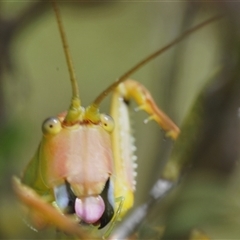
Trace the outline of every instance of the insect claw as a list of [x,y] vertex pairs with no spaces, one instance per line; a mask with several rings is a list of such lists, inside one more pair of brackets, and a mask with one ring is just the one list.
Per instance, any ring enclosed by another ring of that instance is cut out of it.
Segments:
[[135,170],[138,166],[138,164],[136,163],[135,164],[134,162],[133,167]]
[[136,161],[137,160],[137,156],[135,155],[133,155],[132,158],[133,161]]
[[136,140],[133,136],[131,136],[130,140],[132,144],[134,144]]
[[141,110],[144,110],[145,109],[144,105],[140,105],[142,106],[139,106],[135,108],[134,109],[135,112],[137,112]]
[[145,125],[146,124],[149,122],[149,121],[154,120],[154,116],[153,115],[149,117],[143,121]]
[[167,138],[168,137],[169,137],[173,139],[176,139],[178,135],[178,132],[173,131],[169,131],[165,134]]
[[137,149],[138,148],[134,145],[133,144],[131,148],[132,152],[135,152]]

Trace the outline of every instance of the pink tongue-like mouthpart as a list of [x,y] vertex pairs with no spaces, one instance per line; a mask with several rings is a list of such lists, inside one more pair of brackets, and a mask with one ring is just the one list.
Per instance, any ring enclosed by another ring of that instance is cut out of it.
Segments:
[[80,198],[82,199],[76,198],[75,203],[75,211],[78,217],[85,222],[91,224],[96,223],[101,217],[105,209],[105,205],[103,200],[101,196],[88,196],[90,197]]

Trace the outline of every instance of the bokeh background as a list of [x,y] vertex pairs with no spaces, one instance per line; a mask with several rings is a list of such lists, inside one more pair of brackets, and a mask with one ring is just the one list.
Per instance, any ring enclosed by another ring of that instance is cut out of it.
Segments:
[[[98,94],[140,60],[167,44],[178,36],[185,30],[210,17],[219,14],[225,14],[224,19],[203,28],[151,62],[131,77],[142,83],[149,89],[157,103],[178,125],[182,126],[195,100],[210,79],[213,83],[206,91],[209,97],[203,104],[203,108],[213,101],[211,97],[219,94],[218,90],[224,92],[223,96],[215,99],[214,110],[223,107],[236,112],[220,126],[220,130],[233,124],[231,134],[219,135],[215,132],[202,130],[202,141],[210,137],[204,133],[211,134],[211,143],[220,138],[225,140],[227,144],[214,144],[214,150],[220,154],[223,146],[228,148],[229,155],[226,159],[233,158],[231,169],[235,168],[238,155],[238,125],[234,125],[239,117],[237,103],[231,109],[231,102],[226,102],[223,97],[238,96],[237,87],[225,88],[229,79],[237,79],[239,38],[238,14],[239,4],[221,3],[212,3],[129,1],[100,1],[70,2],[59,3],[80,89],[80,96],[84,107],[90,104]],[[68,108],[71,96],[69,77],[54,13],[49,2],[33,1],[20,1],[16,2],[0,2],[0,172],[0,239],[50,238],[49,232],[36,233],[27,228],[22,222],[17,202],[12,191],[11,180],[13,175],[19,175],[33,155],[41,139],[41,125],[44,119],[50,116],[54,116]],[[136,207],[147,199],[149,189],[160,174],[163,166],[170,154],[173,146],[155,122],[143,123],[147,115],[141,111],[133,114],[133,125],[136,141],[139,169],[137,178]],[[193,174],[190,188],[186,177],[181,191],[176,192],[163,212],[165,221],[172,224],[170,237],[182,236],[189,229],[198,228],[198,220],[191,220],[200,212],[209,212],[207,203],[203,207],[200,202],[214,202],[215,195],[223,196],[222,185],[216,180],[206,196],[219,186],[220,190],[210,199],[204,198],[199,202],[199,198],[212,181],[202,182],[202,174]],[[208,222],[209,218],[221,227],[219,214],[201,217],[200,227],[207,225],[207,230],[213,237],[230,236],[230,230],[223,230],[220,234],[218,227],[210,228]],[[227,189],[237,185],[236,170],[228,171],[225,166],[226,172],[218,178],[232,177]],[[101,111],[108,113],[111,98],[107,97],[102,104]],[[237,188],[223,199],[237,201]],[[186,196],[181,209],[175,209],[181,196]],[[160,226],[157,215],[161,215],[160,210],[152,217],[154,223]],[[221,121],[223,112],[214,114],[216,121]],[[199,190],[193,201],[191,194],[195,188]],[[215,164],[207,167],[212,177],[211,169],[218,169]],[[214,124],[204,115],[202,122]],[[192,142],[186,140],[188,147],[194,150],[195,145],[191,146]],[[229,66],[223,75],[219,75],[225,65]],[[186,202],[195,202],[189,211]],[[231,221],[235,224],[240,215],[236,215]],[[150,218],[146,228],[153,228]],[[186,226],[180,227],[180,222],[187,222]],[[216,159],[214,152],[209,159]],[[236,205],[236,209],[230,209],[235,213],[239,210]],[[217,209],[222,209],[220,201]],[[193,166],[195,158],[190,160]],[[197,148],[202,153],[206,150]],[[234,236],[240,236],[237,231]],[[194,222],[193,226],[188,222]]]

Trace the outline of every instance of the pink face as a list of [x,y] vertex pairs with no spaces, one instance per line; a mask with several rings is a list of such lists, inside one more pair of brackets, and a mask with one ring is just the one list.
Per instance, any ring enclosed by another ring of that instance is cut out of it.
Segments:
[[[43,155],[39,158],[45,160],[40,163],[41,175],[45,185],[54,190],[57,204],[58,202],[58,196],[65,194],[60,192],[70,193],[75,197],[73,205],[73,212],[83,221],[90,224],[96,224],[101,223],[101,218],[104,214],[109,206],[106,206],[106,201],[105,197],[108,197],[108,191],[112,192],[111,198],[114,198],[112,189],[105,189],[108,188],[112,188],[112,184],[110,182],[110,178],[113,172],[113,157],[111,143],[110,134],[99,125],[92,125],[88,126],[84,125],[79,125],[79,127],[66,128],[62,128],[59,133],[49,138],[43,139],[40,153]],[[60,207],[65,208],[65,205],[70,203],[60,203],[69,200],[59,200]],[[108,203],[107,204],[113,205],[114,199],[107,199]]]

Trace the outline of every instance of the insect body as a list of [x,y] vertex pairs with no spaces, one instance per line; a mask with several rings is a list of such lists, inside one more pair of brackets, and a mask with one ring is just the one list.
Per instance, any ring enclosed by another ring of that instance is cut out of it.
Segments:
[[[25,170],[21,180],[14,178],[14,188],[19,198],[30,209],[29,213],[35,227],[40,228],[52,223],[59,229],[69,233],[83,236],[76,223],[92,225],[102,228],[112,221],[122,218],[127,211],[132,207],[134,200],[135,181],[134,179],[136,166],[134,152],[134,146],[131,140],[131,132],[128,113],[128,101],[133,98],[137,103],[140,109],[144,110],[161,126],[168,136],[175,140],[179,133],[178,127],[156,105],[149,92],[140,84],[133,80],[127,79],[131,73],[150,60],[160,54],[162,50],[158,51],[129,71],[97,97],[90,106],[85,109],[81,105],[76,81],[66,40],[57,6],[53,4],[55,9],[69,69],[73,93],[71,104],[69,110],[55,117],[51,117],[44,121],[42,127],[43,137],[35,154]],[[113,97],[110,116],[99,112],[99,105],[103,98],[112,91]],[[73,216],[74,220],[68,218],[69,215]],[[179,41],[184,38],[180,36]]]
[[132,80],[129,80],[119,85],[114,94],[111,114],[113,118],[107,115],[92,111],[94,108],[90,107],[85,110],[81,106],[79,109],[80,113],[76,119],[71,118],[69,123],[66,118],[67,113],[60,114],[58,117],[47,118],[42,125],[43,137],[38,149],[34,157],[26,169],[21,182],[34,189],[39,195],[43,196],[56,204],[57,208],[67,214],[76,214],[80,221],[89,224],[99,225],[99,228],[105,227],[111,220],[116,212],[115,199],[119,199],[119,212],[117,218],[122,217],[133,204],[133,193],[135,188],[134,175],[136,165],[134,162],[134,147],[131,141],[131,134],[126,102],[131,95],[155,120],[159,122],[162,126],[173,139],[177,137],[178,129],[170,119],[163,113],[156,106],[148,91],[140,84]]

